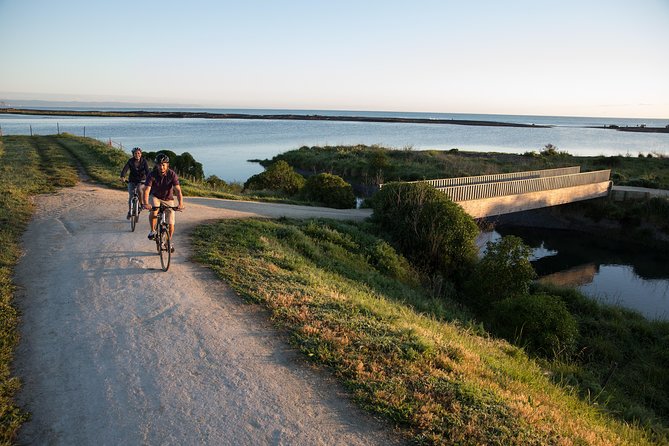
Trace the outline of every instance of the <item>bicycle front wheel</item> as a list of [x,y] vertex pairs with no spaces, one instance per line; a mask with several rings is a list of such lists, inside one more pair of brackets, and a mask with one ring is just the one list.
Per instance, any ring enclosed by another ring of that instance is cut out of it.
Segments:
[[137,201],[133,200],[131,204],[131,213],[130,218],[131,232],[134,232],[136,227],[137,219]]
[[167,271],[170,265],[171,257],[171,238],[169,232],[166,228],[160,231],[161,236],[160,237],[161,240],[160,245],[160,254],[161,264],[163,271]]

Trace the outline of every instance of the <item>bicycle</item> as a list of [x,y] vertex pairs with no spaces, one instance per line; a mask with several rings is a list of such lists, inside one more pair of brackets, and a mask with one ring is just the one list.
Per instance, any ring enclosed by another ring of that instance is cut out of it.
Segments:
[[169,230],[169,226],[165,211],[169,209],[176,211],[180,208],[165,205],[161,203],[161,205],[152,207],[153,212],[158,209],[156,229],[154,239],[156,243],[156,248],[160,256],[162,270],[166,272],[169,268],[171,259],[171,254],[173,250],[171,243],[171,238]]
[[[130,217],[129,219],[131,227],[131,232],[135,232],[136,225],[139,219],[139,215],[141,211],[140,199],[138,189],[139,191],[139,184],[137,184],[134,190],[133,195],[131,199],[130,206]],[[125,183],[127,184],[128,182],[126,179]]]

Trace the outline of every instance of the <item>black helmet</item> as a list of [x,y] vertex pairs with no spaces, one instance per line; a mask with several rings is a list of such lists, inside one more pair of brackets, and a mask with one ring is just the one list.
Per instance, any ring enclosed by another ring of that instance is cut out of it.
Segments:
[[140,147],[134,147],[131,152],[134,156],[135,152],[140,152],[141,154],[142,150]]
[[169,163],[169,157],[166,155],[162,153],[160,153],[156,156],[155,161],[155,163],[158,164],[165,163]]

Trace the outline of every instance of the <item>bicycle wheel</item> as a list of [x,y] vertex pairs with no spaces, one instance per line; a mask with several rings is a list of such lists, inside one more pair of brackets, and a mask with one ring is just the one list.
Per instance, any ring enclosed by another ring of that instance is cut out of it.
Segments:
[[136,224],[138,220],[138,200],[134,196],[131,202],[131,215],[130,220],[131,228],[131,232],[135,232]]
[[160,233],[161,233],[160,255],[161,263],[163,271],[167,271],[170,265],[171,255],[171,240],[168,228],[161,227]]

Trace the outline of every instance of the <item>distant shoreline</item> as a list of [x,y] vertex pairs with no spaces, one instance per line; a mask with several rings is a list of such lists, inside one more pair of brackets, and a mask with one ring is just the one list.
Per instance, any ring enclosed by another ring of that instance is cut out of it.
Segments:
[[[479,126],[515,127],[526,128],[553,128],[555,125],[537,124],[529,124],[497,121],[452,119],[367,116],[327,115],[311,114],[253,114],[173,111],[112,111],[90,110],[65,110],[9,108],[0,108],[0,114],[42,115],[61,116],[103,117],[184,118],[227,119],[267,120],[335,121],[356,122],[436,124]],[[606,129],[628,132],[663,133],[669,133],[669,125],[662,127],[605,125],[607,126],[591,126],[586,128]]]
[[418,118],[350,116],[336,115],[332,116],[328,115],[278,114],[251,114],[229,113],[195,112],[169,111],[91,111],[61,110],[27,109],[13,108],[0,108],[0,114],[46,115],[59,116],[119,117],[184,118],[229,119],[267,120],[304,120],[393,123],[445,124],[479,126],[523,127],[527,128],[549,128],[554,126],[479,120],[441,119]]

